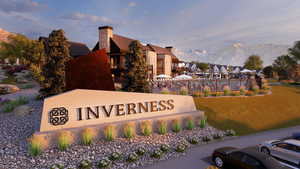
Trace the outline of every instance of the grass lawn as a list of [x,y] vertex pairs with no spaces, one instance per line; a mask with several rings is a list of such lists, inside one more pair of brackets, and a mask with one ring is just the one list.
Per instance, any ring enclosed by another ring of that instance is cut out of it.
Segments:
[[300,125],[300,87],[282,86],[272,86],[272,95],[262,96],[243,97],[217,98],[195,98],[195,102],[198,109],[205,111],[208,118],[208,122],[213,126],[220,129],[234,129],[238,135],[244,135],[266,130],[287,127],[291,126]]

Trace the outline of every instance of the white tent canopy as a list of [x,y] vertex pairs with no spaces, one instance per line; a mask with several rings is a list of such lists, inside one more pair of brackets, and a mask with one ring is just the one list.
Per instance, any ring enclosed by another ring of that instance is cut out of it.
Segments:
[[250,73],[257,72],[255,70],[244,69],[239,73]]
[[235,74],[240,73],[240,69],[241,68],[237,67],[231,72]]
[[192,77],[184,74],[182,75],[176,76],[176,77],[172,79],[176,80],[185,80],[194,79]]
[[161,74],[155,77],[158,79],[158,78],[163,79],[167,79],[171,78],[171,76],[163,74]]

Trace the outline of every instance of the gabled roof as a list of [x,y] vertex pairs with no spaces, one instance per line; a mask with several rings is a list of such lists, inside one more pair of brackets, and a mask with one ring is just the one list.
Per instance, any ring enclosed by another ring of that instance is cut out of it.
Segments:
[[[69,46],[69,52],[70,56],[75,58],[79,56],[83,56],[88,54],[89,52],[90,54],[90,50],[85,44],[77,42],[67,41],[67,42]],[[43,45],[47,46],[48,43],[48,38],[46,37],[41,37],[40,36],[39,41],[44,41],[45,44]],[[46,46],[46,51],[47,49],[47,48]]]
[[160,47],[155,45],[149,44],[146,45],[148,46],[154,51],[158,54],[162,54],[169,55],[171,56],[173,61],[179,61],[177,57],[169,50],[165,48]]

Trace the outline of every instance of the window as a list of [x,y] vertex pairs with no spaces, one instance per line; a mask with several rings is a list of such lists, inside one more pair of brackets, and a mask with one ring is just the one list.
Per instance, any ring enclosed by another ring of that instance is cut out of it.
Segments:
[[242,157],[243,159],[244,153],[240,152],[234,152],[230,154],[230,156],[232,159],[241,161]]

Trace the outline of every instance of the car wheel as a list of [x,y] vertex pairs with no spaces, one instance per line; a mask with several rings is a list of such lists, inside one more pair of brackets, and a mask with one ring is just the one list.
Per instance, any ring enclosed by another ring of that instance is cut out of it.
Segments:
[[215,165],[220,168],[222,168],[224,165],[223,159],[219,157],[215,157],[214,160]]
[[264,154],[270,155],[270,150],[268,148],[264,147],[262,147],[261,150],[261,152],[266,153]]

